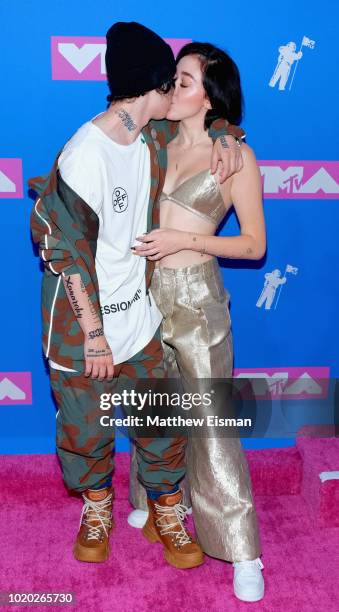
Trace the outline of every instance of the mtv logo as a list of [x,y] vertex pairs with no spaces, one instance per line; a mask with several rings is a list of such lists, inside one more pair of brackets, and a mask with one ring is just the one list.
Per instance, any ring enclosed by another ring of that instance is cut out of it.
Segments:
[[[106,37],[76,36],[71,37],[55,36],[51,36],[52,80],[106,80],[105,58],[106,44]],[[179,51],[187,42],[191,42],[191,39],[165,39],[172,49],[175,56]]]
[[264,197],[274,199],[339,199],[339,162],[335,161],[258,161],[262,177]]
[[[282,400],[301,399],[322,399],[327,398],[328,392],[329,367],[287,367],[285,368],[276,368],[234,369],[233,377],[237,379],[236,387],[241,391],[247,387],[251,386],[251,393],[258,399]],[[240,383],[243,378],[243,385]]]
[[65,37],[51,36],[52,80],[106,80],[105,61],[106,40],[105,37]]
[[23,198],[23,188],[22,165],[22,160],[15,158],[0,158],[0,198]]
[[32,404],[32,391],[31,372],[0,372],[0,405]]

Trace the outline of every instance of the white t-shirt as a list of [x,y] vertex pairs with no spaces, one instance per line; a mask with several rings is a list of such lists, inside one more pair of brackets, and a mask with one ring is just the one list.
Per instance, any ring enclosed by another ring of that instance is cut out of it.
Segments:
[[[114,363],[117,364],[127,360],[146,346],[153,336],[161,321],[162,316],[155,303],[152,295],[146,296],[146,286],[145,275],[146,259],[132,254],[131,247],[137,243],[136,238],[147,231],[147,215],[150,192],[150,154],[149,149],[141,133],[131,145],[122,145],[115,142],[90,120],[83,125],[66,144],[59,158],[58,165],[63,180],[95,211],[99,218],[99,230],[95,263],[99,287],[100,301],[104,325],[104,333],[113,355]],[[52,367],[61,367],[50,361]]]

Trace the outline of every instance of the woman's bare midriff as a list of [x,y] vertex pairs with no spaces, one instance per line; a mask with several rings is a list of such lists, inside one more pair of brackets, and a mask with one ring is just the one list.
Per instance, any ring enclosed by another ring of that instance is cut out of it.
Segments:
[[[160,223],[161,228],[172,229],[184,231],[211,236],[215,234],[216,228],[215,224],[204,219],[169,200],[164,200],[161,202]],[[177,253],[166,256],[156,263],[156,267],[162,267],[179,268],[197,264],[213,259],[213,255],[205,254],[191,250],[182,250]]]

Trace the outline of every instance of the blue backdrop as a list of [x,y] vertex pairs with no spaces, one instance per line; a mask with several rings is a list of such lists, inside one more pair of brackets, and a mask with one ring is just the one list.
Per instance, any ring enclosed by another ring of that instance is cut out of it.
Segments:
[[[34,257],[29,228],[29,215],[33,203],[27,192],[27,178],[48,172],[59,149],[81,124],[105,108],[107,88],[100,71],[100,43],[107,29],[115,21],[140,21],[167,39],[190,39],[215,43],[229,52],[238,64],[241,73],[246,106],[243,125],[262,169],[268,244],[267,256],[260,263],[221,262],[225,283],[231,295],[231,314],[234,338],[236,375],[260,374],[268,377],[275,404],[292,420],[306,411],[308,420],[320,411],[332,420],[332,401],[318,378],[337,377],[339,368],[337,315],[339,304],[336,261],[339,187],[337,154],[338,128],[337,40],[335,29],[339,16],[339,6],[335,1],[287,0],[282,4],[245,0],[240,4],[216,0],[212,3],[175,1],[159,5],[149,0],[119,4],[104,0],[94,4],[88,0],[59,1],[54,3],[2,0],[0,8],[1,38],[0,42],[1,87],[0,198],[2,226],[2,344],[0,368],[0,453],[41,453],[54,451],[55,412],[41,351],[40,334],[40,293],[41,273],[38,259]],[[294,443],[293,435],[269,437],[264,440],[243,440],[245,446],[285,445]],[[85,42],[98,45],[99,54],[84,68],[78,65],[84,55],[75,53]],[[221,230],[222,234],[237,234],[239,225],[232,214]],[[55,55],[51,54],[52,36],[54,41]],[[119,448],[125,448],[122,439]]]

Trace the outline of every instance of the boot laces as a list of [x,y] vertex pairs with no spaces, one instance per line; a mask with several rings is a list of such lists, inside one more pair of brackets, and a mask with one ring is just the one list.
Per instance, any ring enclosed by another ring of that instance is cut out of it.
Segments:
[[[184,504],[176,504],[173,506],[162,506],[155,503],[156,512],[161,516],[156,520],[156,524],[160,527],[160,535],[171,535],[176,541],[176,545],[181,547],[186,544],[192,543],[192,539],[185,529],[183,522],[186,516],[188,509]],[[177,527],[178,523],[181,527],[181,531],[177,531],[173,530],[173,527]],[[167,522],[168,517],[172,517],[175,518],[174,522]]]
[[[86,525],[88,529],[87,538],[89,540],[97,539],[100,540],[102,535],[102,528],[108,538],[107,529],[111,527],[111,516],[112,518],[111,508],[112,494],[109,494],[104,500],[96,501],[91,500],[83,494],[83,498],[85,502],[81,513],[80,524]],[[91,521],[99,521],[100,525],[93,525]]]

